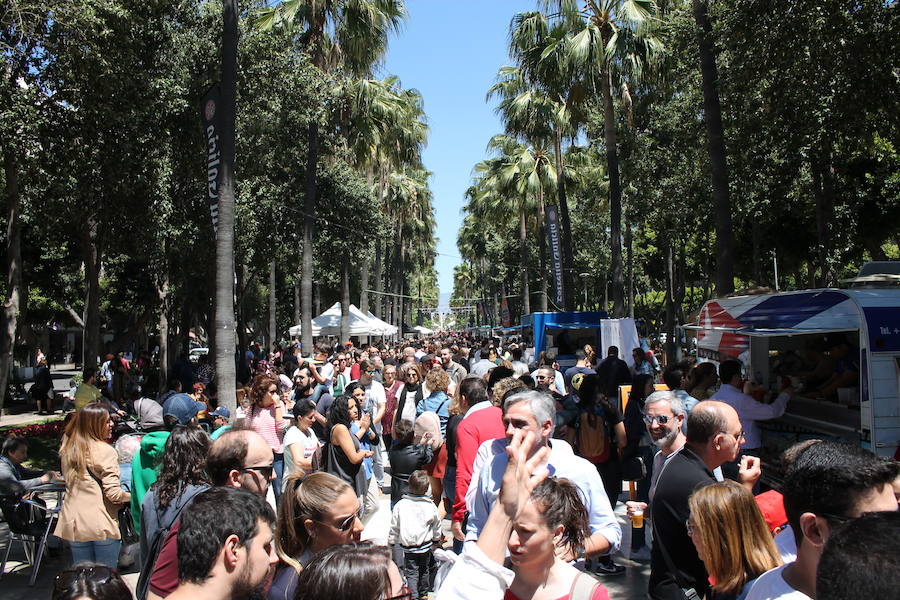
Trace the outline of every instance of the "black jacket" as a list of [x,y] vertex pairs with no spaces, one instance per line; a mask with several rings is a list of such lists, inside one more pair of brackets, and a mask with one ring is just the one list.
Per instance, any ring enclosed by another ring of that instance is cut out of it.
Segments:
[[433,458],[433,451],[430,444],[406,444],[402,445],[396,445],[388,452],[391,469],[391,498],[392,504],[397,502],[407,493],[409,476],[416,470],[431,462]]

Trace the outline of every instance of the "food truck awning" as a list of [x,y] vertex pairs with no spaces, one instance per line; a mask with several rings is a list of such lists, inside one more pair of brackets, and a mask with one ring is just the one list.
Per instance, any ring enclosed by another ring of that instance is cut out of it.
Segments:
[[776,337],[817,334],[822,335],[834,333],[844,333],[856,331],[856,329],[844,328],[786,329],[759,329],[745,328],[709,327],[705,328],[699,325],[685,325],[682,329],[696,331],[700,330],[726,332],[738,335],[743,335],[755,337]]

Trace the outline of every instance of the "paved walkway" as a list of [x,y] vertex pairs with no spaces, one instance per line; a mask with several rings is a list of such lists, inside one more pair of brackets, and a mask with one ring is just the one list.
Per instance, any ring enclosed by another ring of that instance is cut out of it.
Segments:
[[[45,421],[53,418],[55,416],[37,415],[34,401],[27,397],[27,392],[32,384],[28,383],[24,385],[25,395],[20,395],[11,403],[3,407],[3,413],[0,417],[0,427],[23,425],[31,423]],[[76,371],[73,364],[55,366],[51,368],[51,375],[55,394],[69,393],[71,379],[80,371]],[[55,417],[61,419],[63,415],[60,406],[56,406]]]

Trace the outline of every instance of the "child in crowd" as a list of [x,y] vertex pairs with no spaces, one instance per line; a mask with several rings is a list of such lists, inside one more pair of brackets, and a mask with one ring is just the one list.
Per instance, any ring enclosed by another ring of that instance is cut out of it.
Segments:
[[388,453],[390,465],[392,469],[391,486],[391,509],[395,506],[407,492],[409,478],[413,472],[432,462],[433,456],[433,450],[429,440],[430,436],[426,433],[419,444],[414,444],[414,424],[408,420],[400,420],[394,426],[392,432],[394,443]]
[[400,565],[410,588],[412,600],[425,600],[433,585],[435,571],[434,550],[441,540],[441,523],[436,506],[432,500],[428,474],[423,470],[416,470],[409,477],[408,492],[393,508],[388,544],[392,548],[396,564]]

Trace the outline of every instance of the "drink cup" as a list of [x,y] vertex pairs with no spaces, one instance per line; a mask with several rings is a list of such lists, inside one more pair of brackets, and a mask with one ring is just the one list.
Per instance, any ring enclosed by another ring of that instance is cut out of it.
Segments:
[[632,528],[637,529],[643,528],[644,525],[643,520],[643,509],[637,508],[633,510],[632,519]]

